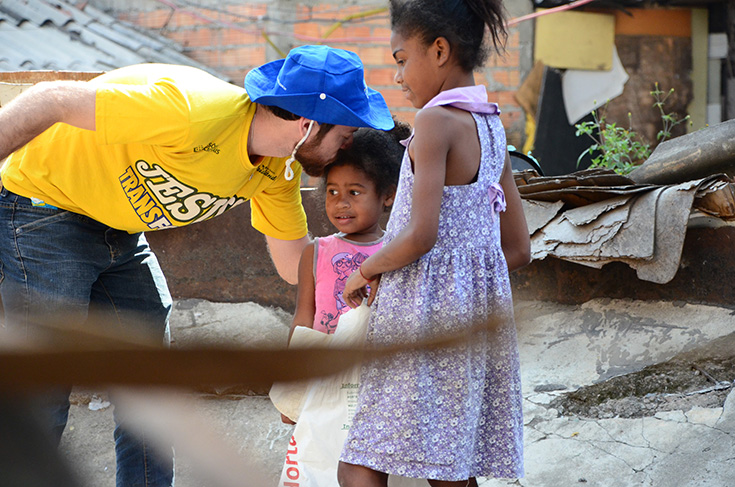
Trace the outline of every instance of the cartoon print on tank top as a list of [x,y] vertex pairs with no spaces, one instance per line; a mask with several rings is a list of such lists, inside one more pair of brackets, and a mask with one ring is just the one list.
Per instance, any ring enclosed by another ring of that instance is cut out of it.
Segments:
[[347,278],[367,259],[368,255],[359,251],[351,255],[349,252],[341,252],[334,255],[331,260],[333,271],[335,275],[333,295],[335,300],[337,314],[322,310],[322,316],[321,323],[327,331],[331,335],[336,329],[339,316],[345,312],[349,308],[343,299],[343,293]]

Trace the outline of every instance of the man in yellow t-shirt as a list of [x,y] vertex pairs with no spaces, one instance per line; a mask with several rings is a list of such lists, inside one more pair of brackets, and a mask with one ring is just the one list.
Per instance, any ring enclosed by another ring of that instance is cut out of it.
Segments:
[[[388,131],[394,124],[382,96],[365,85],[362,63],[354,53],[325,46],[302,46],[291,51],[285,59],[268,63],[247,73],[244,90],[191,67],[149,64],[119,68],[87,82],[37,83],[0,110],[0,160],[9,156],[0,172],[3,187],[0,194],[0,263],[3,269],[0,290],[7,325],[26,328],[62,318],[65,323],[85,321],[90,309],[108,311],[123,326],[141,326],[161,340],[166,336],[171,299],[163,274],[142,233],[208,220],[246,201],[251,201],[253,227],[265,234],[278,273],[294,284],[301,250],[309,241],[299,187],[301,170],[318,177],[325,165],[334,160],[339,149],[349,146],[356,127],[367,126]],[[144,444],[127,434],[124,427],[116,429],[117,485],[171,486],[173,473],[171,458],[150,457]],[[49,395],[49,411],[58,442],[67,420],[69,387]]]

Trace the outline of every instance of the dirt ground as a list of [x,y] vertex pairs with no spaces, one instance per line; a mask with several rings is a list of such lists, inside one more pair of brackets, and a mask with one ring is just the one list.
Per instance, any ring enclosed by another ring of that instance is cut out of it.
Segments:
[[[728,463],[735,455],[729,446],[733,444],[726,433],[705,423],[651,418],[661,412],[698,410],[707,412],[707,419],[718,417],[735,378],[735,336],[731,311],[690,306],[673,308],[668,302],[657,305],[622,302],[604,302],[572,307],[530,302],[517,312],[528,371],[535,370],[524,385],[527,434],[527,478],[515,482],[488,480],[482,487],[509,485],[567,487],[583,477],[588,484],[603,487],[639,485],[649,487],[669,485],[724,487],[735,466]],[[214,394],[193,393],[186,399],[200,411],[196,418],[206,421],[219,436],[232,443],[237,454],[262,468],[270,479],[262,485],[277,485],[292,427],[283,424],[266,395],[243,395],[240,390],[221,390]],[[61,448],[83,479],[81,486],[114,486],[115,457],[113,450],[111,409],[104,394],[77,389],[72,397],[72,414]],[[204,302],[188,302],[177,305],[178,343],[185,343],[184,331],[195,337],[241,336],[240,340],[280,341],[287,332],[287,316],[277,315],[270,326],[264,326],[265,316],[252,321],[258,325],[244,329],[241,317],[254,315],[254,309],[215,305]],[[689,483],[668,482],[681,473],[676,467],[704,435],[722,452],[703,472],[693,472]],[[662,347],[671,345],[668,349],[689,350],[653,365],[623,368],[619,362],[590,362],[598,349],[605,351],[613,347],[623,360],[660,356]],[[202,478],[196,465],[197,456],[177,448],[177,487],[208,487],[215,484]],[[674,323],[663,332],[659,326],[662,321]],[[618,476],[616,483],[608,483],[611,474]],[[649,427],[658,432],[643,436]],[[700,348],[686,348],[695,342]],[[634,342],[636,347],[624,348]]]
[[649,366],[638,372],[617,377],[561,395],[550,404],[563,415],[576,415],[589,418],[603,419],[616,417],[631,418],[654,416],[657,412],[679,410],[686,411],[694,407],[711,408],[721,407],[732,388],[735,377],[735,339],[729,335],[704,348],[681,354],[666,362]]

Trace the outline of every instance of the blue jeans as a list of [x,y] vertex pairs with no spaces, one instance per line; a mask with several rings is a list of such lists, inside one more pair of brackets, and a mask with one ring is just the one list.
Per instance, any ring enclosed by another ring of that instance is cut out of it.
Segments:
[[[0,195],[0,289],[6,325],[30,334],[37,340],[53,342],[58,335],[45,333],[48,325],[85,324],[115,331],[138,330],[163,341],[168,339],[168,323],[172,302],[168,288],[158,262],[142,233],[132,234],[111,228],[85,216],[53,208],[33,206],[29,199],[2,189]],[[124,419],[115,411],[116,427],[114,433],[117,462],[117,487],[170,487],[173,483],[173,453],[162,456],[158,450],[153,456],[149,446],[126,431]],[[42,402],[58,445],[68,417],[70,385],[43,394]]]

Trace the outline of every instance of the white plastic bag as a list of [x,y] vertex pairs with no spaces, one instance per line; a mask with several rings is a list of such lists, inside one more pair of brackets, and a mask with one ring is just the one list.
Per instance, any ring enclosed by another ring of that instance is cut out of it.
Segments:
[[[279,483],[279,487],[338,487],[337,476],[337,468],[340,454],[354,415],[359,386],[360,367],[356,366],[351,369],[328,377],[312,381],[306,387],[301,401],[294,399],[298,393],[294,387],[290,406],[280,405],[285,408],[294,408],[299,401],[302,407],[298,414],[294,413],[298,418],[288,449]],[[357,346],[364,344],[368,324],[370,309],[364,302],[360,307],[350,310],[341,316],[335,334],[326,336],[330,337],[326,342],[328,347]],[[424,480],[402,478],[390,476],[389,487],[425,487],[429,484]],[[282,391],[277,391],[276,396],[282,398]],[[292,343],[296,336],[294,332]]]
[[[304,404],[307,390],[312,384],[311,380],[291,382],[277,382],[273,384],[269,392],[269,397],[276,408],[284,415],[293,421],[298,422],[299,416]],[[332,340],[334,336],[302,326],[297,326],[294,330],[288,348],[322,347],[327,347]]]

